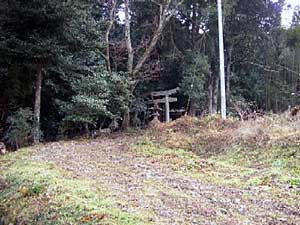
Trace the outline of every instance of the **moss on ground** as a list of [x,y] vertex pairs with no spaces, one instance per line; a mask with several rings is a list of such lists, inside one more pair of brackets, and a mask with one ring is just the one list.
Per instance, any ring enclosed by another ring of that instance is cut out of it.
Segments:
[[25,221],[28,224],[129,224],[127,225],[144,224],[143,218],[124,212],[117,208],[118,200],[113,198],[111,194],[106,190],[102,189],[101,184],[92,181],[75,179],[68,173],[58,168],[54,164],[48,163],[38,163],[30,159],[34,156],[35,152],[28,149],[24,149],[14,153],[9,154],[0,158],[0,163],[1,167],[0,174],[0,179],[2,190],[0,196],[0,216],[5,224]]

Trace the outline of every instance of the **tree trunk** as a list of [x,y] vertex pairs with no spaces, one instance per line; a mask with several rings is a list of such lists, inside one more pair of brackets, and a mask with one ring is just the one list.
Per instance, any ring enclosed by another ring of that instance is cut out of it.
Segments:
[[127,51],[128,56],[127,65],[127,70],[130,76],[131,75],[132,77],[133,69],[133,62],[134,54],[132,46],[131,35],[131,31],[129,10],[129,0],[125,0],[125,35]]
[[124,130],[128,129],[130,125],[130,111],[128,108],[124,113],[123,117],[122,128]]
[[109,39],[110,33],[114,23],[115,17],[116,12],[115,14],[117,0],[113,0],[110,12],[108,25],[105,36],[106,45],[105,56],[106,66],[109,73],[111,74],[112,72],[110,60],[110,43]]
[[191,23],[192,27],[191,32],[191,44],[192,50],[195,50],[196,46],[196,38],[199,33],[199,25],[197,23],[197,17],[198,5],[197,3],[192,5],[193,6],[192,13],[192,19]]
[[[133,68],[134,52],[132,47],[131,34],[131,27],[130,22],[131,24],[130,17],[130,11],[129,0],[125,0],[125,37],[127,52],[128,57],[127,62],[127,71],[130,77],[132,77],[133,73]],[[122,129],[125,130],[130,126],[130,110],[129,108],[124,112],[123,116]],[[132,88],[130,87],[129,89],[131,93],[133,92]]]
[[[131,117],[130,114],[130,106],[128,106],[128,107],[123,114],[122,129],[125,130],[129,128],[130,126]],[[130,94],[133,95],[134,89],[135,89],[135,85],[133,84],[131,84],[128,89]]]
[[133,77],[136,77],[144,64],[149,57],[151,53],[156,45],[162,33],[164,25],[165,25],[164,23],[160,22],[159,26],[154,35],[149,45],[146,49],[144,53],[140,59],[139,60],[132,73]]
[[228,55],[226,71],[227,78],[226,81],[226,98],[229,105],[230,103],[230,82],[231,76],[232,70],[231,72],[232,66],[232,54],[233,48],[230,46],[228,49]]
[[189,114],[190,116],[195,117],[196,115],[196,106],[195,99],[191,97],[190,100]]
[[42,67],[39,67],[37,72],[37,76],[35,86],[35,93],[34,112],[34,125],[33,136],[33,140],[34,144],[38,144],[40,141],[41,136],[40,125],[40,118],[41,102],[41,98],[42,80]]
[[87,138],[90,136],[89,124],[87,123],[84,124],[85,134]]
[[[161,35],[164,28],[167,23],[173,16],[176,12],[178,6],[182,4],[184,0],[179,1],[171,10],[172,0],[167,0],[162,4],[158,3],[160,8],[159,18],[159,22],[158,26],[154,32],[153,36],[141,57],[138,59],[136,64],[134,67],[134,53],[132,45],[131,34],[130,8],[130,0],[124,0],[125,11],[125,38],[128,57],[127,62],[127,71],[132,80],[137,82],[141,77],[139,77],[139,73],[143,66],[146,61],[155,47]],[[122,128],[125,129],[129,127],[130,123],[130,108],[124,114],[123,119]],[[134,89],[133,87],[130,93],[133,93]]]
[[137,64],[134,69],[132,74],[134,77],[137,76],[137,75],[148,58],[156,45],[159,39],[166,24],[170,19],[172,17],[168,17],[166,13],[166,11],[162,5],[160,5],[160,18],[158,26],[154,33],[152,38],[149,44],[146,48],[145,51],[141,57],[138,61]]
[[129,7],[127,6],[129,5],[128,0],[126,0],[125,3],[125,31],[127,39],[127,48],[129,57],[128,62],[130,62],[130,66],[132,66],[129,71],[133,71],[130,73],[132,77],[136,77],[142,68],[144,64],[149,57],[151,53],[155,47],[159,39],[160,38],[164,28],[176,12],[178,6],[182,4],[184,0],[179,1],[174,7],[175,8],[171,9],[171,5],[172,1],[170,0],[166,0],[164,4],[159,4],[160,6],[159,22],[158,26],[155,31],[151,40],[149,43],[140,59],[138,60],[136,65],[133,70],[133,52],[129,54],[132,50],[130,35]]
[[210,72],[209,75],[208,93],[208,109],[209,115],[212,115],[213,113],[213,81],[212,72]]
[[214,79],[214,83],[213,98],[213,102],[212,113],[215,114],[217,113],[218,107],[218,101],[219,85],[219,76],[218,76]]

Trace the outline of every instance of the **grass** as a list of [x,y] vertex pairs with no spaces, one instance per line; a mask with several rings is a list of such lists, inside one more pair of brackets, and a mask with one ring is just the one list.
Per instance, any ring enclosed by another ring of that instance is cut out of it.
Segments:
[[[225,189],[232,188],[239,190],[247,190],[249,196],[243,195],[243,204],[247,204],[245,202],[270,200],[296,208],[300,208],[300,155],[299,148],[295,147],[285,147],[273,145],[260,147],[245,145],[235,145],[224,151],[218,154],[204,156],[203,154],[199,155],[191,151],[164,147],[147,137],[144,140],[132,146],[132,150],[138,154],[149,157],[159,164],[171,168],[178,177],[189,177],[207,185],[216,185]],[[166,187],[159,183],[151,181],[146,185],[146,193],[151,192],[158,189],[166,191],[170,196],[174,196],[178,199],[183,198],[188,200],[191,196],[170,187]],[[240,221],[247,221],[247,215],[242,215],[236,211],[231,216]],[[229,218],[221,213],[217,215],[215,219],[221,223],[223,217]],[[278,213],[272,212],[275,220],[281,217]]]
[[[168,124],[163,124],[156,130],[148,132],[145,137],[145,140],[140,142],[134,147],[135,151],[150,155],[161,159],[171,161],[173,165],[179,165],[178,172],[198,178],[203,181],[210,183],[210,182],[222,185],[231,185],[243,188],[251,186],[259,186],[286,187],[299,190],[300,182],[300,151],[299,146],[300,128],[299,130],[300,120],[290,118],[284,114],[270,117],[266,117],[253,121],[240,122],[230,118],[224,121],[217,117],[207,117],[202,119],[198,119],[189,117],[183,117]],[[169,155],[173,155],[173,158],[167,157]],[[187,169],[181,169],[186,167],[190,165]]]
[[[258,123],[239,124],[235,121],[230,121],[225,124],[219,119],[215,123],[213,118],[207,118],[203,121],[190,118],[184,118],[178,122],[162,125],[161,130],[146,132],[138,141],[130,146],[130,156],[144,159],[152,163],[154,168],[168,169],[168,176],[176,176],[176,179],[184,178],[221,188],[235,188],[239,190],[251,190],[247,193],[259,193],[259,196],[242,196],[247,200],[271,199],[296,208],[300,208],[300,167],[299,128],[291,122],[265,121]],[[34,160],[39,153],[33,149],[27,148],[0,157],[0,223],[9,224],[23,221],[27,224],[117,224],[131,225],[154,224],[153,218],[157,219],[155,224],[166,224],[161,217],[157,217],[155,209],[148,207],[144,208],[132,207],[127,213],[122,209],[121,205],[136,204],[126,202],[111,191],[109,187],[94,180],[74,178],[74,174],[59,168],[53,163]],[[142,187],[137,193],[139,197],[151,203],[154,195],[157,201],[170,198],[184,201],[194,197],[171,186],[164,180],[155,179],[150,177],[142,180]],[[262,131],[267,138],[262,140],[257,133]],[[244,221],[243,215],[236,212],[235,217],[241,217],[238,221]],[[228,141],[238,133],[241,135],[234,141]],[[125,167],[119,171],[129,173]],[[221,213],[218,218],[227,217]]]
[[270,146],[261,148],[237,145],[232,147],[228,150],[213,156],[209,155],[205,158],[190,151],[186,151],[182,149],[166,148],[159,145],[146,138],[145,140],[135,144],[132,148],[136,153],[151,157],[162,164],[166,162],[175,172],[201,180],[203,182],[221,185],[227,185],[235,187],[244,188],[252,186],[269,186],[275,188],[289,188],[297,193],[299,192],[300,182],[300,150],[296,147],[292,147]]
[[241,146],[234,146],[231,150],[224,153],[220,155],[212,157],[212,160],[218,161],[223,163],[225,167],[236,166],[240,168],[245,168],[251,173],[250,180],[244,184],[249,184],[282,186],[287,185],[291,187],[296,188],[300,185],[300,153],[298,147],[293,147],[271,146],[260,148],[244,148]]
[[96,183],[92,181],[74,179],[66,172],[61,170],[50,163],[37,163],[31,160],[31,156],[36,153],[28,149],[24,149],[0,158],[1,169],[0,176],[3,184],[4,180],[7,186],[0,194],[0,218],[4,219],[4,224],[14,223],[24,221],[28,224],[125,224],[127,225],[144,224],[143,218],[130,214],[124,212],[117,208],[118,199],[114,199],[108,191],[101,188],[101,184]]
[[[185,149],[175,149],[164,147],[159,146],[161,145],[156,144],[147,138],[142,141],[138,142],[138,143],[131,146],[131,150],[137,153],[138,154],[142,154],[142,155],[153,159],[153,161],[161,162],[161,163],[165,162],[175,171],[190,171],[199,172],[200,167],[202,163],[205,163],[203,161],[201,162],[199,157],[192,152],[184,150]],[[173,162],[170,164],[167,162]]]

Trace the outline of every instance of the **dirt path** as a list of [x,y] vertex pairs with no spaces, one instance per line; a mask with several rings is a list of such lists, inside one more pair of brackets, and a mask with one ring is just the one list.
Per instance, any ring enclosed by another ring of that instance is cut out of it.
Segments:
[[53,143],[39,148],[39,154],[35,156],[35,160],[51,161],[60,167],[71,172],[78,179],[92,179],[106,188],[112,194],[112,198],[120,199],[118,207],[127,212],[146,215],[150,224],[252,224],[300,224],[300,209],[280,202],[262,187],[243,189],[239,189],[228,186],[221,186],[210,184],[206,184],[199,180],[174,172],[168,163],[156,163],[151,157],[133,152],[128,149],[128,144],[135,142],[137,138],[126,136],[118,136],[118,138],[97,139],[83,142],[77,141]]

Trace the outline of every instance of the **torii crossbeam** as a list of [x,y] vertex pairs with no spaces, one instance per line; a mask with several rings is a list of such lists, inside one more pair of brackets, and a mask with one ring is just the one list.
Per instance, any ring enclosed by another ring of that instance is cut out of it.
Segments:
[[161,99],[157,99],[153,100],[153,102],[158,104],[159,103],[165,104],[165,118],[166,122],[170,122],[170,103],[173,102],[177,102],[177,98],[170,97],[170,95],[177,93],[179,90],[179,88],[176,88],[174,89],[163,91],[152,92],[151,95],[153,97],[158,97],[163,96],[165,97]]

